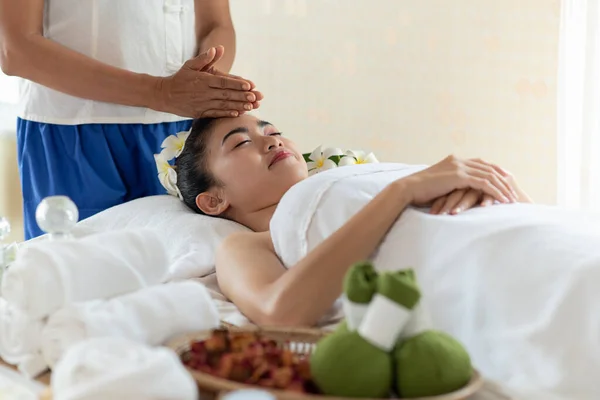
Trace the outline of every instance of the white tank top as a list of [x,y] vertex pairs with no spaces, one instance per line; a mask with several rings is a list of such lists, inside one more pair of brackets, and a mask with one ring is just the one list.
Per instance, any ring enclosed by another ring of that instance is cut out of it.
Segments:
[[[169,76],[178,70],[186,60],[196,56],[197,46],[195,29],[194,0],[45,0],[43,36],[64,46],[104,63],[130,71],[158,76]],[[178,121],[184,118],[139,107],[124,106],[82,99],[67,95],[23,79],[20,88],[20,117],[32,121],[60,124],[109,123],[154,123]]]

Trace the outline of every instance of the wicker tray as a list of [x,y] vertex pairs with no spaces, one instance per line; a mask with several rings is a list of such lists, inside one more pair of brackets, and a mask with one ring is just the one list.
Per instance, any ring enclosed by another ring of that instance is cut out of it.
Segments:
[[[230,391],[244,389],[261,389],[269,391],[279,399],[284,400],[327,400],[342,399],[329,396],[305,394],[295,392],[269,389],[228,380],[187,368],[189,372],[196,381],[203,396],[213,398]],[[327,332],[311,329],[291,329],[247,327],[241,328],[225,327],[231,331],[244,332],[258,332],[265,337],[276,341],[282,346],[300,355],[311,354],[318,340],[325,336]],[[470,397],[480,390],[483,385],[483,380],[478,371],[474,370],[473,376],[470,382],[460,390],[445,395],[423,398],[413,398],[409,400],[464,400]],[[203,340],[210,336],[211,331],[204,331],[180,336],[168,342],[167,346],[180,355],[189,350],[190,341]]]

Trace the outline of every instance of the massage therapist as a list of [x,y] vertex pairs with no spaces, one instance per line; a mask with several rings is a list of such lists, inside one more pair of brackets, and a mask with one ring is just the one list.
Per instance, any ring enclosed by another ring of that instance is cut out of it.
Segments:
[[228,74],[235,56],[235,33],[227,0],[0,0],[0,64],[4,74],[22,77],[20,114],[17,122],[18,156],[24,202],[25,234],[27,240],[42,233],[35,222],[35,209],[44,196],[67,195],[77,204],[82,219],[108,208],[136,198],[165,192],[158,179],[153,155],[159,152],[162,141],[168,136],[190,128],[191,118],[205,116],[234,116],[258,107],[262,96],[250,81]]

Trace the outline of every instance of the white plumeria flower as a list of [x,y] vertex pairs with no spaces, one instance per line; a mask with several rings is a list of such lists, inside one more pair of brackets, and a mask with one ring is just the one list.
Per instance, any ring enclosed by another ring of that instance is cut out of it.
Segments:
[[331,169],[337,167],[336,163],[328,158],[335,156],[339,156],[343,154],[341,150],[337,148],[327,148],[322,151],[322,146],[318,146],[309,156],[310,161],[307,164],[309,172],[309,176],[325,170]]
[[166,161],[169,161],[179,156],[183,150],[185,145],[185,142],[189,135],[191,131],[182,131],[175,135],[171,135],[166,138],[161,144],[162,152]]
[[361,151],[356,151],[348,150],[344,156],[340,159],[339,166],[343,166],[359,164],[375,163],[379,162],[372,152],[368,153]]
[[168,162],[163,151],[159,154],[155,154],[154,156],[158,172],[158,178],[163,187],[167,190],[168,194],[173,195],[178,197],[182,200],[182,196],[177,186],[177,174],[174,168]]

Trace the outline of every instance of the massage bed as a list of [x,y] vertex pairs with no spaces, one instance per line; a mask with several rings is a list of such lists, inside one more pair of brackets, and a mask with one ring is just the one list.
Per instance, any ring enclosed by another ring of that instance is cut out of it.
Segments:
[[[245,231],[244,227],[229,221],[194,214],[183,205],[177,198],[165,195],[149,197],[114,207],[78,223],[71,233],[77,238],[83,238],[101,234],[110,234],[122,231],[142,229],[157,232],[169,254],[171,260],[168,279],[172,281],[192,280],[202,283],[208,291],[218,312],[221,321],[235,325],[242,325],[250,323],[219,291],[214,268],[214,251],[223,238],[234,232]],[[494,370],[489,354],[502,349],[486,349],[482,340],[477,335],[468,330],[469,326],[452,325],[450,318],[444,318],[440,310],[434,310],[446,328],[461,339],[467,338],[477,345],[469,347],[476,361],[482,360],[485,367]],[[476,399],[486,400],[517,399],[507,390],[501,389],[490,379],[485,389]],[[494,371],[499,376],[514,376],[509,360],[505,360],[500,363],[503,369]],[[523,398],[529,400],[553,400],[546,392],[543,397],[528,396]],[[515,365],[514,369],[530,373],[536,368],[531,364],[528,369],[521,365]],[[332,324],[328,328],[335,326],[336,320],[331,320]],[[299,242],[290,238],[289,243]],[[566,399],[566,397],[556,397],[556,399]],[[275,246],[282,247],[281,242]],[[550,375],[550,379],[558,379]],[[523,385],[521,380],[517,386]]]

